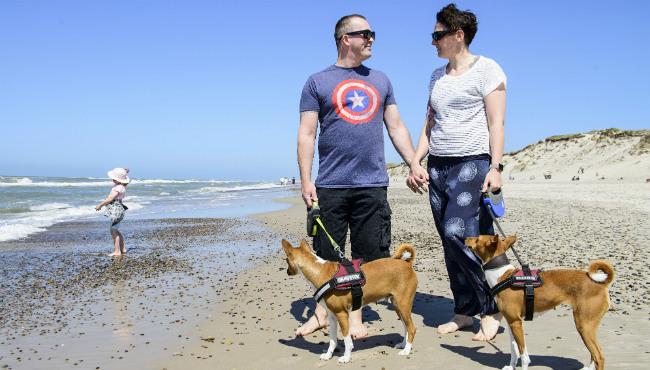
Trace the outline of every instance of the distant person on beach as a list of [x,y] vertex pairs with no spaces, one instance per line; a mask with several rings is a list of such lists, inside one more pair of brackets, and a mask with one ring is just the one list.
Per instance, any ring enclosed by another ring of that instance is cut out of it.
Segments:
[[120,256],[126,253],[124,238],[118,229],[120,223],[124,217],[127,208],[122,202],[125,196],[127,186],[131,180],[128,176],[129,169],[123,168],[115,168],[107,173],[112,180],[114,185],[106,199],[95,207],[96,211],[100,211],[106,205],[106,211],[105,215],[110,219],[111,223],[110,230],[114,245],[114,252],[108,256]]
[[[492,59],[471,54],[469,47],[477,31],[477,20],[472,12],[458,10],[454,4],[449,4],[437,13],[432,43],[437,49],[438,56],[449,61],[446,65],[433,71],[429,85],[428,112],[417,147],[407,184],[414,192],[421,192],[428,185],[430,202],[435,224],[442,241],[444,256],[454,300],[454,317],[448,322],[437,327],[440,334],[450,333],[473,325],[473,316],[481,315],[481,327],[474,340],[490,340],[497,334],[501,317],[486,281],[481,262],[464,244],[464,238],[481,234],[494,234],[491,218],[481,206],[481,193],[501,188],[502,157],[504,144],[504,120],[506,97],[506,76],[498,64]],[[428,167],[426,171],[419,162],[428,153]]]
[[[415,152],[409,133],[400,117],[391,83],[384,73],[365,66],[361,63],[371,57],[375,34],[364,15],[353,14],[341,18],[336,24],[334,34],[338,55],[336,63],[309,77],[303,89],[300,102],[300,123],[298,133],[298,157],[303,201],[309,209],[314,201],[319,201],[321,218],[328,231],[339,245],[344,247],[349,227],[352,258],[363,258],[366,262],[389,256],[391,211],[387,199],[387,188],[389,181],[384,155],[383,127],[385,123],[389,137],[397,151],[408,164]],[[325,260],[338,261],[339,257],[325,234],[319,229],[313,241],[314,251]],[[318,304],[314,315],[296,331],[296,335],[307,335],[328,324],[326,310]],[[355,339],[367,336],[367,329],[362,322],[361,309],[350,313],[350,334]],[[317,129],[320,122],[318,175],[314,184],[311,174]]]

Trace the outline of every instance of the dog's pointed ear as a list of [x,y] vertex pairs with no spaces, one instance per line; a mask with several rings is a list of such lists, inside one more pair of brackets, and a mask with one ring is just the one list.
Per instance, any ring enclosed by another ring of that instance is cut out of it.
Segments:
[[282,247],[287,255],[293,248],[293,246],[287,240],[283,239],[282,238],[281,245],[282,243]]
[[478,238],[476,237],[467,237],[465,240],[465,245],[469,247],[471,249],[475,249],[477,245],[478,241]]
[[497,249],[497,253],[494,255],[498,255],[504,253],[515,243],[517,239],[516,235],[513,235],[509,236],[504,239],[499,239]]
[[300,245],[300,249],[307,250],[305,251],[310,251],[311,249],[311,248],[305,239],[302,239]]

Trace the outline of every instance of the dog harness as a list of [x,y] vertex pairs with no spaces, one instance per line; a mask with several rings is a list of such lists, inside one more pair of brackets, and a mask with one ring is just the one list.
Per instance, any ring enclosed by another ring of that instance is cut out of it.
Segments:
[[359,266],[363,263],[363,259],[354,259],[350,261],[344,258],[339,264],[339,268],[333,277],[318,288],[313,296],[317,303],[321,300],[323,296],[333,290],[352,290],[352,311],[358,310],[361,306],[363,293],[361,287],[365,285],[365,276]]
[[506,279],[503,280],[490,289],[491,296],[494,296],[503,290],[508,288],[519,289],[524,288],[525,318],[526,321],[532,321],[534,310],[534,289],[543,285],[543,281],[538,272],[542,271],[538,269],[532,270],[527,265],[522,265],[522,269],[518,269]]

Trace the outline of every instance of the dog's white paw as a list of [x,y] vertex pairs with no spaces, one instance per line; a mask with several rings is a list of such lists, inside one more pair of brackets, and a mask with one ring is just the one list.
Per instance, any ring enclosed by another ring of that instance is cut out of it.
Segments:
[[351,356],[347,355],[349,356],[343,356],[338,359],[338,362],[341,363],[349,363],[351,358]]
[[320,355],[320,359],[326,361],[331,359],[332,358],[332,354],[330,353],[324,353]]
[[514,369],[513,367],[508,365],[509,366],[505,366],[501,369],[504,370],[514,370]]
[[587,366],[583,367],[582,370],[595,370],[595,364],[596,363],[592,362]]
[[412,344],[405,341],[403,341],[403,342],[396,345],[396,348],[401,349],[399,348],[403,348],[402,351],[399,352],[399,355],[404,356],[409,355],[411,351],[412,347]]
[[399,355],[404,356],[406,356],[410,354],[411,350],[411,348],[405,348],[399,352]]

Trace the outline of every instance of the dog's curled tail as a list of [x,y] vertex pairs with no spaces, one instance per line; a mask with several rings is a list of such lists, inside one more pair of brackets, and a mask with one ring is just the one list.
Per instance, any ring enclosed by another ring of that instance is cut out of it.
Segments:
[[393,258],[397,259],[401,259],[413,264],[415,260],[415,251],[412,245],[408,244],[401,244],[397,249],[393,257]]
[[588,268],[588,274],[591,279],[596,282],[601,284],[608,285],[612,282],[615,276],[614,268],[608,261],[604,260],[596,260],[592,261]]

